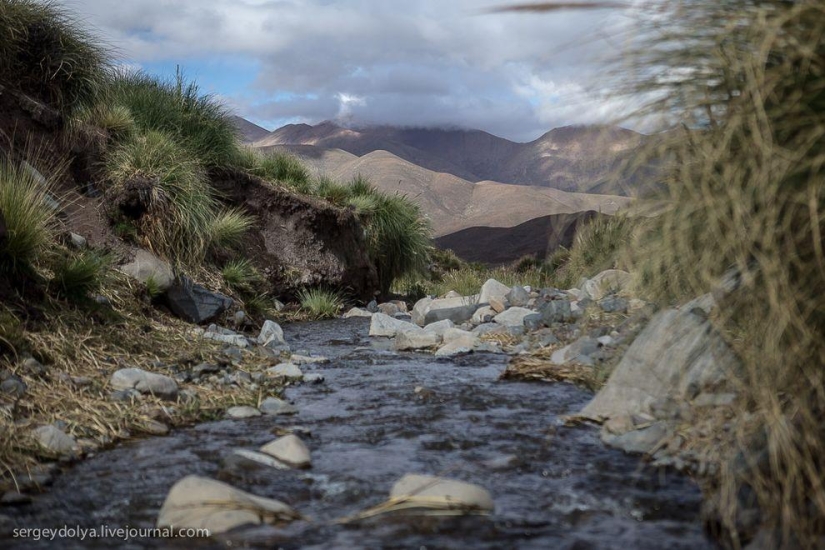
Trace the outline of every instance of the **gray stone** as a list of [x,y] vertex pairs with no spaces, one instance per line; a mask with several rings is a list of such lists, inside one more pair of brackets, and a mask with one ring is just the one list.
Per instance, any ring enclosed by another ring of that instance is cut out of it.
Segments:
[[530,293],[523,287],[515,284],[505,296],[507,300],[512,306],[519,307],[525,307],[530,299]]
[[298,413],[298,409],[287,402],[274,397],[267,397],[261,404],[259,408],[262,413],[273,416],[284,415],[290,415]]
[[543,318],[540,313],[533,313],[524,317],[523,322],[525,329],[532,332],[544,327]]
[[597,302],[599,306],[605,313],[627,313],[629,306],[627,299],[615,296],[609,296]]
[[240,526],[249,525],[276,524],[301,519],[300,515],[287,505],[277,500],[259,497],[214,480],[192,475],[179,480],[170,490],[159,512],[157,523],[158,528],[173,527],[177,529],[206,529],[212,536],[224,533]]
[[372,317],[369,335],[381,337],[395,337],[398,332],[404,330],[410,330],[418,328],[417,326],[405,321],[398,320],[394,318],[379,312],[372,315]]
[[622,450],[627,453],[634,454],[650,454],[658,445],[671,432],[666,422],[656,422],[651,425],[638,429],[634,429],[618,435],[611,433],[606,427],[602,429],[601,436],[602,441],[608,446]]
[[70,232],[69,237],[69,241],[74,248],[81,249],[86,248],[88,243],[86,238],[74,232]]
[[459,481],[434,476],[407,474],[393,485],[390,494],[390,499],[404,499],[408,504],[419,505],[422,509],[441,508],[449,507],[455,511],[459,510],[492,512],[494,508],[494,502],[489,492],[479,486]]
[[653,402],[671,397],[679,401],[690,400],[703,391],[712,392],[740,368],[740,362],[721,336],[704,317],[688,311],[669,309],[657,313],[646,327],[637,337],[611,375],[604,387],[580,414],[588,418],[601,419],[621,415],[630,415],[648,412]]
[[263,414],[257,409],[253,407],[249,406],[235,406],[228,409],[226,413],[227,417],[233,419],[245,419],[249,418],[258,417]]
[[432,309],[428,311],[425,317],[425,324],[430,324],[445,320],[449,320],[454,323],[459,324],[471,320],[474,313],[480,307],[477,303],[453,307]]
[[392,303],[383,303],[378,306],[378,311],[386,315],[393,316],[401,312],[400,308],[396,304]]
[[0,384],[0,393],[11,395],[18,398],[23,396],[28,391],[28,387],[21,377],[11,374]]
[[32,434],[36,441],[47,451],[63,455],[74,453],[76,446],[75,440],[57,427],[53,425],[44,425],[33,430]]
[[201,376],[205,374],[214,374],[218,373],[222,370],[218,365],[204,362],[197,365],[193,367],[192,371],[193,375],[197,376]]
[[286,347],[283,330],[276,322],[267,319],[264,323],[257,339],[258,344],[271,349]]
[[482,324],[476,327],[471,331],[478,336],[482,336],[499,330],[503,327],[502,326],[492,322]]
[[379,312],[377,300],[373,299],[368,304],[366,308],[369,312],[374,313]]
[[295,354],[292,354],[289,361],[296,365],[325,364],[330,362],[329,358],[322,356],[311,356]]
[[547,347],[555,345],[559,343],[558,339],[554,333],[548,329],[540,329],[532,336],[534,343],[538,346],[543,347]]
[[513,307],[500,314],[493,318],[494,322],[504,326],[524,326],[524,319],[528,316],[533,314],[534,312],[526,308],[518,307]]
[[225,334],[217,332],[205,331],[202,338],[209,340],[215,341],[239,348],[245,348],[249,346],[248,338],[238,334]]
[[571,361],[589,363],[585,358],[598,350],[600,346],[597,340],[588,336],[586,336],[579,339],[565,347],[555,351],[550,359],[554,364],[561,365]]
[[249,470],[263,467],[281,470],[289,470],[290,466],[269,455],[259,452],[247,450],[237,449],[223,459],[224,467],[241,470]]
[[479,300],[480,303],[491,303],[491,299],[495,298],[499,300],[505,300],[506,295],[510,292],[511,288],[491,278],[484,283],[480,291]]
[[423,329],[426,332],[431,333],[437,335],[441,339],[443,339],[444,333],[448,330],[455,327],[455,323],[448,319],[441,321],[437,322],[426,325]]
[[299,367],[291,363],[281,363],[277,365],[266,369],[267,374],[272,377],[279,378],[285,378],[291,380],[299,380],[303,379],[303,373]]
[[[434,300],[430,298],[424,298],[416,303],[411,313],[412,321],[417,325],[421,326],[446,319],[449,319],[456,323],[461,323],[470,319],[475,311],[480,306],[478,295],[473,296],[462,296],[455,298],[447,298]],[[435,311],[441,311],[439,314]]]
[[474,350],[472,346],[468,346],[460,340],[457,340],[446,344],[441,347],[436,351],[435,356],[438,357],[449,358],[470,353]]
[[441,338],[436,333],[427,331],[417,327],[414,329],[409,329],[397,333],[394,344],[394,349],[401,351],[405,351],[427,349],[435,347],[441,342]]
[[126,390],[133,389],[144,394],[149,394],[164,398],[172,399],[176,397],[178,392],[178,386],[174,379],[167,376],[148,372],[136,368],[120,369],[114,373],[110,380],[111,386],[116,390]]
[[233,303],[232,299],[220,293],[212,292],[201,286],[196,284],[184,276],[181,281],[173,284],[164,295],[164,300],[173,313],[184,320],[197,324],[204,324],[214,319],[229,309]]
[[543,304],[539,308],[543,321],[546,326],[550,326],[557,323],[569,322],[573,320],[573,314],[570,301],[565,299],[559,300],[552,300]]
[[117,390],[110,393],[110,398],[112,401],[123,402],[130,402],[136,399],[140,399],[140,392],[133,389],[127,389],[125,390]]
[[462,295],[456,291],[452,290],[451,290],[444,294],[443,298],[460,298]]
[[259,451],[271,456],[293,468],[310,468],[311,462],[310,451],[300,438],[293,434],[282,437],[261,447]]
[[373,314],[365,309],[358,308],[354,307],[342,316],[346,319],[353,318],[371,318]]
[[150,252],[139,248],[135,253],[134,259],[130,262],[119,267],[119,271],[136,280],[144,284],[151,280],[160,291],[164,291],[170,288],[174,282],[174,273],[170,265]]
[[39,361],[32,357],[27,357],[22,361],[20,365],[23,370],[32,376],[41,377],[48,375],[48,368],[41,364]]
[[628,272],[620,270],[607,270],[600,273],[591,279],[587,280],[581,287],[582,294],[582,298],[588,298],[597,301],[612,293],[617,293],[629,288],[632,278]]
[[318,373],[309,373],[304,375],[303,380],[305,383],[312,384],[320,384],[325,381],[325,377]]

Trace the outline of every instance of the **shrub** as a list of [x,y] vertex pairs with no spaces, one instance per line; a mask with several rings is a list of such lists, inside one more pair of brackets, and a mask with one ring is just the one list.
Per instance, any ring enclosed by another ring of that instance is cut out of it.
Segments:
[[143,135],[135,136],[114,150],[107,158],[106,172],[113,185],[107,191],[110,198],[109,207],[118,209],[112,214],[135,220],[135,225],[151,247],[168,258],[186,263],[201,260],[213,238],[217,204],[207,183],[199,163],[168,135],[153,130]]
[[0,267],[13,270],[28,267],[52,240],[53,232],[54,212],[48,202],[48,186],[43,186],[32,171],[12,164],[9,160],[0,160],[0,221],[5,221],[5,238],[0,238]]
[[319,319],[336,317],[343,306],[343,301],[339,294],[332,291],[317,288],[315,289],[305,289],[299,292],[298,296],[302,309],[315,319]]
[[82,252],[72,256],[61,258],[54,268],[54,276],[51,283],[59,295],[72,299],[79,299],[83,298],[100,287],[104,275],[110,264],[110,260],[107,256],[92,252]]
[[27,0],[3,0],[0,4],[0,82],[38,98],[64,111],[69,111],[79,106],[92,103],[99,93],[105,78],[108,65],[108,57],[102,46],[56,3]]
[[162,80],[143,73],[116,73],[108,87],[107,102],[125,107],[130,111],[139,130],[146,132],[154,131],[161,132],[183,145],[205,168],[231,164],[238,157],[238,146],[235,128],[229,116],[228,110],[213,96],[201,93],[195,82],[186,82],[184,76],[179,73],[174,80]]

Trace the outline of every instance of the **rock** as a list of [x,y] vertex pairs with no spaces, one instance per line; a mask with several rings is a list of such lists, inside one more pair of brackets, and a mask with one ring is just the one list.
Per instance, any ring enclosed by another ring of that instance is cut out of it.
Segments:
[[556,323],[571,322],[574,318],[570,300],[561,299],[563,300],[552,300],[545,303],[539,307],[539,313],[541,313],[543,322],[548,327]]
[[253,407],[249,406],[235,406],[228,409],[226,413],[227,417],[231,419],[245,419],[249,418],[258,417],[263,414],[257,409]]
[[455,298],[447,298],[434,300],[429,298],[424,298],[416,303],[411,313],[412,321],[417,325],[422,326],[447,319],[451,320],[455,323],[461,323],[470,320],[473,314],[480,306],[477,295],[475,296],[462,296]]
[[304,375],[303,380],[305,383],[312,384],[319,384],[325,382],[325,377],[318,373],[310,373]]
[[470,332],[457,328],[453,328],[445,331],[443,338],[445,344],[456,342],[458,342],[466,347],[472,348],[478,341],[478,336]]
[[273,349],[281,348],[287,345],[284,338],[284,334],[282,328],[275,322],[267,319],[264,323],[257,339],[259,345]]
[[202,338],[219,342],[240,348],[245,348],[249,346],[249,343],[246,337],[238,334],[226,334],[215,332],[205,331]]
[[223,463],[225,467],[230,468],[245,470],[253,469],[263,467],[285,470],[290,469],[290,466],[264,453],[253,451],[238,449],[232,452],[231,454],[224,458]]
[[406,313],[408,313],[408,307],[406,302],[402,300],[392,300],[388,303],[395,304],[398,308],[399,312]]
[[173,285],[175,279],[173,270],[169,264],[148,251],[138,248],[132,261],[119,267],[119,271],[136,280],[144,284],[151,280],[156,287],[161,291],[165,291]]
[[18,398],[22,397],[28,391],[28,387],[21,377],[16,375],[10,374],[0,383],[0,392]]
[[484,283],[480,291],[479,299],[479,303],[484,303],[491,304],[491,299],[494,298],[501,300],[505,299],[506,295],[510,292],[511,288],[491,278]]
[[173,399],[177,396],[178,390],[178,386],[175,380],[167,376],[148,372],[135,368],[128,368],[116,371],[111,377],[110,382],[111,386],[116,390],[128,390],[133,389],[141,393],[146,394],[154,395],[162,398]]
[[582,298],[588,298],[598,302],[610,293],[618,293],[628,288],[631,283],[631,276],[628,272],[619,270],[608,270],[600,273],[591,279],[587,280],[581,287],[582,294]]
[[124,390],[120,390],[114,391],[110,393],[110,398],[112,401],[123,402],[130,402],[136,399],[140,399],[140,392],[133,389],[128,389]]
[[583,298],[584,296],[583,292],[579,289],[573,288],[574,289],[569,289],[565,291],[568,296],[571,300],[572,301],[577,301]]
[[438,334],[416,327],[415,329],[409,329],[397,333],[394,345],[394,349],[401,351],[407,351],[433,348],[442,342]]
[[299,367],[291,363],[281,363],[277,365],[269,368],[266,371],[269,376],[278,378],[279,377],[294,380],[299,380],[303,379],[303,373]]
[[398,320],[380,312],[373,314],[370,329],[369,335],[374,336],[395,337],[398,332],[402,330],[410,330],[418,328],[417,326],[405,321]]
[[378,304],[376,300],[372,299],[368,304],[366,308],[367,310],[368,311],[372,314],[379,312]]
[[32,357],[27,357],[20,363],[20,367],[27,373],[33,376],[38,377],[44,377],[49,373],[48,368],[43,365],[36,359]]
[[451,290],[444,294],[443,298],[460,298],[462,295],[456,291],[452,290]]
[[474,350],[472,346],[468,346],[463,342],[459,340],[445,344],[436,351],[435,356],[438,357],[449,358],[470,353]]
[[505,299],[497,297],[491,297],[489,300],[489,307],[492,308],[495,313],[501,313],[505,311],[509,307],[509,303]]
[[309,356],[296,354],[292,354],[290,358],[290,362],[296,365],[321,364],[329,363],[330,361],[327,357],[321,356]]
[[271,397],[267,397],[261,404],[259,408],[263,414],[274,416],[281,415],[290,415],[298,413],[298,409],[287,402],[277,398]]
[[218,365],[204,362],[197,365],[193,367],[192,372],[194,376],[202,376],[206,374],[214,374],[218,373],[222,370]]
[[170,431],[169,427],[165,424],[161,422],[154,420],[149,420],[143,423],[142,423],[140,427],[142,431],[151,435],[162,436],[167,435]]
[[244,525],[274,524],[301,519],[300,515],[284,503],[276,500],[259,497],[232,487],[227,484],[207,478],[192,475],[184,478],[176,483],[169,492],[159,512],[157,523],[157,528],[194,529],[206,529],[213,536]]
[[309,468],[311,464],[311,459],[309,450],[300,438],[293,434],[282,437],[260,448],[260,452],[267,454],[288,465],[293,468]]
[[447,330],[455,327],[455,324],[451,320],[447,319],[447,320],[440,321],[426,325],[423,329],[426,332],[431,333],[437,335],[441,339],[443,339],[444,334]]
[[673,398],[679,401],[692,399],[702,391],[712,391],[717,387],[723,385],[728,376],[740,368],[739,360],[727,345],[721,336],[704,317],[688,311],[669,309],[657,313],[637,337],[613,372],[603,388],[580,414],[585,417],[597,419],[648,412],[652,403],[662,399]]
[[588,336],[585,336],[568,345],[554,352],[551,358],[552,362],[557,365],[561,365],[571,361],[575,361],[588,363],[584,358],[596,352],[600,347],[597,340]]
[[627,313],[629,307],[628,300],[615,296],[609,296],[597,302],[599,306],[605,313]]
[[184,320],[197,324],[203,324],[214,319],[232,306],[233,300],[223,294],[212,292],[201,286],[194,283],[188,277],[183,277],[181,281],[173,284],[164,295],[164,300],[173,313]]
[[488,334],[492,333],[501,329],[501,325],[491,322],[482,324],[474,328],[471,332],[479,337]]
[[520,307],[513,307],[495,316],[493,320],[494,322],[504,326],[524,326],[524,318],[535,313],[531,310]]
[[75,248],[80,249],[86,248],[88,243],[86,238],[74,232],[70,232],[69,237],[69,241],[71,245]]
[[386,315],[393,316],[402,312],[397,305],[393,303],[383,303],[378,306],[378,311]]
[[531,298],[530,294],[526,289],[518,285],[514,285],[505,296],[507,300],[512,306],[519,307],[525,307]]
[[479,486],[459,481],[434,476],[407,474],[394,484],[390,493],[390,499],[403,499],[409,504],[421,504],[422,509],[441,508],[446,508],[470,511],[492,512],[494,508],[494,502],[489,492]]
[[536,312],[527,315],[523,318],[523,323],[524,327],[527,331],[532,332],[540,329],[544,327],[543,318],[541,314]]
[[32,434],[36,441],[46,450],[53,453],[62,455],[73,454],[75,450],[76,444],[74,438],[68,435],[54,425],[44,425],[33,430]]
[[430,305],[434,300],[429,297],[424,297],[415,303],[411,312],[412,322],[420,326],[425,326],[425,317]]
[[241,328],[246,325],[251,323],[246,313],[241,310],[237,310],[233,316],[233,322],[235,327]]
[[549,329],[540,329],[533,334],[532,336],[534,344],[539,347],[547,347],[555,345],[559,343],[559,341],[555,334]]
[[365,309],[358,308],[354,307],[342,316],[346,319],[353,318],[371,318],[373,314]]
[[483,306],[476,311],[473,315],[471,320],[474,325],[478,325],[491,322],[498,312],[489,306]]
[[648,454],[652,452],[664,438],[668,436],[670,430],[666,422],[656,422],[648,426],[638,429],[634,429],[618,435],[613,434],[607,427],[602,428],[601,437],[602,441],[608,446],[622,450],[627,453],[634,454]]

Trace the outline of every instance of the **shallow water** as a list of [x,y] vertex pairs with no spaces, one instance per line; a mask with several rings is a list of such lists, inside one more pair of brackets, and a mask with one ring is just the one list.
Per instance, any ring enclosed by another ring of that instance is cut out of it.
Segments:
[[[272,548],[467,548],[604,549],[715,548],[702,532],[699,517],[700,493],[686,477],[647,468],[636,458],[602,447],[595,429],[559,427],[558,417],[579,410],[592,395],[572,386],[497,381],[507,358],[493,355],[471,355],[453,362],[416,354],[394,354],[367,338],[368,320],[357,319],[285,326],[286,338],[296,352],[309,351],[332,358],[331,364],[303,367],[305,372],[319,372],[327,378],[323,384],[289,387],[285,394],[301,411],[296,416],[207,423],[163,437],[131,442],[83,462],[60,476],[51,490],[26,507],[8,511],[25,527],[59,527],[63,525],[152,527],[167,491],[177,480],[191,473],[214,477],[256,494],[283,500],[313,520],[279,530],[271,527],[245,530],[219,540],[60,541],[0,540],[0,546],[14,548],[204,548],[249,547]],[[440,474],[485,486],[495,498],[496,510],[492,516],[446,519],[382,519],[345,527],[332,522],[384,501],[393,483],[405,473]],[[312,434],[303,438],[312,451],[313,467],[308,471],[235,470],[222,467],[222,458],[238,448],[255,449],[273,439],[272,429],[300,426]]]

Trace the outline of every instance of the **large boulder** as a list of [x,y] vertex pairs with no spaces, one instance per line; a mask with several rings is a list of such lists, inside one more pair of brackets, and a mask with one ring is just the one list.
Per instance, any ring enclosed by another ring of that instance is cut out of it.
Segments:
[[372,317],[369,334],[371,336],[395,337],[398,332],[420,328],[411,323],[391,317],[382,313],[375,313]]
[[127,368],[116,371],[109,381],[114,390],[128,390],[133,389],[144,394],[148,394],[164,398],[171,399],[176,398],[178,391],[178,386],[174,379],[164,375],[149,372],[136,368]]
[[301,519],[301,515],[284,503],[276,500],[256,496],[212,479],[191,475],[180,480],[170,490],[159,512],[157,523],[158,528],[170,527],[189,529],[206,529],[212,535],[220,534],[241,526],[248,525],[276,524]]
[[145,284],[150,280],[161,292],[169,289],[174,283],[174,273],[170,265],[147,250],[137,249],[132,260],[118,268],[121,272],[138,281]]
[[164,295],[164,299],[170,310],[179,317],[187,321],[197,324],[203,324],[213,320],[226,311],[234,304],[232,299],[220,293],[212,292],[201,286],[196,284],[187,277],[183,278],[171,286]]
[[426,349],[432,348],[438,345],[441,341],[441,337],[437,333],[416,327],[415,329],[403,330],[397,333],[394,345],[394,348],[399,351],[408,351]]
[[463,296],[451,298],[434,299],[426,298],[418,301],[415,305],[411,313],[412,321],[420,326],[427,325],[441,321],[448,320],[458,324],[465,322],[470,320],[477,309],[482,305],[479,301],[479,295]]
[[513,307],[497,315],[493,319],[494,322],[504,326],[523,326],[525,318],[536,313],[529,309],[520,307]]
[[490,298],[497,298],[500,300],[504,300],[507,295],[511,290],[511,288],[491,278],[484,283],[480,291],[479,302],[482,303],[490,303]]
[[323,285],[345,289],[350,296],[369,301],[379,287],[377,271],[369,256],[364,229],[353,210],[337,207],[321,199],[293,193],[285,188],[271,185],[260,179],[239,170],[215,170],[210,174],[212,182],[228,205],[240,208],[257,219],[243,244],[246,254],[268,278],[271,285],[286,294],[304,287]]
[[712,393],[740,368],[740,361],[704,315],[699,315],[688,309],[668,309],[658,313],[637,337],[611,375],[604,387],[580,413],[584,417],[603,420],[615,417],[649,413],[652,404],[670,398],[680,401],[689,400],[704,391]]

